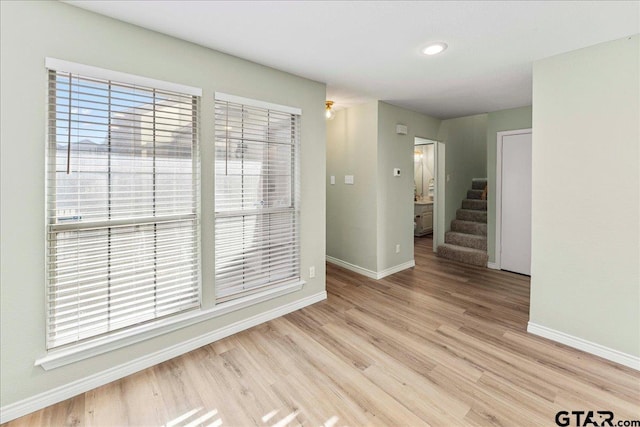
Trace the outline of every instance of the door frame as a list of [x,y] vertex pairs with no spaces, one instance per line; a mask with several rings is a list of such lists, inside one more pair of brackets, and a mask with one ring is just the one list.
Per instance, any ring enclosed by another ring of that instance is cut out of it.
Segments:
[[445,144],[441,141],[415,136],[412,149],[412,153],[416,146],[427,145],[433,145],[434,149],[434,177],[435,181],[434,190],[433,219],[433,252],[437,252],[437,247],[444,243],[445,227],[444,221],[445,193]]
[[494,256],[495,260],[491,268],[501,269],[501,255],[502,243],[501,241],[502,233],[502,155],[503,137],[506,136],[526,134],[532,134],[532,128],[514,130],[497,132],[496,176],[495,191],[495,206],[496,212],[495,219],[495,252]]

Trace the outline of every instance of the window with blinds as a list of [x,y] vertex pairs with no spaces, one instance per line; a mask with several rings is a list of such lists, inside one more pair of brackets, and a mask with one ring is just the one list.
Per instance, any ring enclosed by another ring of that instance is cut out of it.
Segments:
[[270,288],[287,285],[300,280],[299,220],[298,195],[298,146],[300,115],[302,111],[290,107],[278,106],[224,94],[217,93],[215,108],[215,291],[217,303],[226,301]]
[[49,349],[71,344],[200,307],[199,251],[199,203],[198,96],[191,94],[76,74],[47,63],[49,104],[47,164],[47,345]]

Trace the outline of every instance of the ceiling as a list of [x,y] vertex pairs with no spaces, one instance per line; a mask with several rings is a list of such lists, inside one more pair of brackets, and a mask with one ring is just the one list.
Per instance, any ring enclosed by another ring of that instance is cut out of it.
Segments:
[[[70,4],[236,56],[327,84],[327,99],[335,100],[337,109],[377,99],[443,119],[530,105],[532,96],[532,63],[536,60],[640,32],[640,1],[460,1],[157,1],[138,1],[68,1]],[[433,41],[445,41],[450,47],[441,54],[430,57],[420,54],[421,48]]]

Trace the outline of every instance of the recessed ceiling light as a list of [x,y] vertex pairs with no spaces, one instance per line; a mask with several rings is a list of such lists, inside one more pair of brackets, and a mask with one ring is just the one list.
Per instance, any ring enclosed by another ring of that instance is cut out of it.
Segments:
[[431,44],[423,49],[422,52],[426,55],[434,55],[442,52],[448,48],[447,44],[442,42],[437,42],[439,43],[435,43]]

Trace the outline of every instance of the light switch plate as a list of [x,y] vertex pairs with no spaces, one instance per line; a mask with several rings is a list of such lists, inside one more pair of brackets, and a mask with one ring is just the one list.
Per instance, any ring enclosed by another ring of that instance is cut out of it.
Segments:
[[335,185],[336,179],[335,181],[335,176],[330,176],[330,183],[331,185]]

